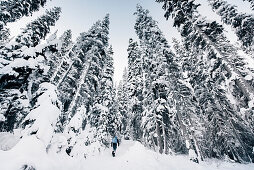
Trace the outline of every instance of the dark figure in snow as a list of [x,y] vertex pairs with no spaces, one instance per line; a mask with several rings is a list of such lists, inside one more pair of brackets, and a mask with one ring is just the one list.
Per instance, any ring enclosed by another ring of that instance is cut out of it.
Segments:
[[114,138],[113,138],[111,143],[111,147],[113,147],[112,156],[115,157],[115,153],[117,148],[117,144],[119,147],[119,141],[117,137],[115,135]]

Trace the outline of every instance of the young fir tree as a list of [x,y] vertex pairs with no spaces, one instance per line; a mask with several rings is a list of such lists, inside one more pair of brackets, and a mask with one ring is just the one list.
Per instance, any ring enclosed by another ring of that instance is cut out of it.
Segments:
[[[22,126],[24,126],[24,131],[23,129],[22,134],[23,136],[30,135],[35,135],[39,139],[48,147],[51,141],[55,131],[56,127],[57,120],[61,112],[60,109],[61,104],[60,103],[57,96],[57,90],[55,86],[49,83],[45,82],[41,83],[39,88],[36,93],[35,101],[36,99],[35,107],[31,111],[25,118],[22,123]],[[47,111],[44,110],[46,109]]]
[[222,22],[226,24],[231,25],[232,27],[235,31],[238,38],[242,43],[244,47],[252,47],[254,44],[254,19],[253,15],[250,15],[238,12],[235,6],[228,4],[227,1],[223,0],[208,0],[208,1],[212,7],[215,12],[222,17]]
[[[241,162],[251,162],[253,158],[253,154],[249,150],[252,146],[252,140],[250,128],[248,123],[243,122],[237,111],[230,102],[227,96],[232,95],[232,91],[228,92],[229,82],[232,81],[238,86],[236,90],[241,91],[245,96],[249,102],[252,102],[249,97],[253,95],[253,91],[249,84],[241,74],[235,63],[229,63],[235,59],[230,53],[229,49],[233,49],[233,54],[235,54],[234,50],[230,44],[225,40],[225,36],[223,34],[223,28],[215,22],[208,23],[202,18],[198,14],[196,9],[199,5],[194,4],[194,1],[177,1],[174,0],[170,1],[164,1],[164,5],[163,7],[166,11],[165,17],[167,18],[172,14],[174,21],[174,26],[178,27],[184,39],[185,44],[188,48],[188,51],[192,49],[197,52],[201,52],[198,63],[201,71],[197,76],[192,83],[200,106],[207,122],[206,126],[207,138],[209,149],[206,150],[206,156],[221,158],[227,156],[236,161]],[[247,142],[243,134],[249,136],[249,140]],[[226,142],[222,145],[217,141],[223,141]],[[221,134],[218,136],[215,134]],[[207,54],[204,53],[205,50]],[[193,72],[197,73],[198,71]]]

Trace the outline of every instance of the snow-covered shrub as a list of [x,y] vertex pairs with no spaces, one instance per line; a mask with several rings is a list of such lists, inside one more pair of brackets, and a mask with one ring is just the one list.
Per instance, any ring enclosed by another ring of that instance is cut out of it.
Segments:
[[58,118],[61,112],[60,113],[59,103],[56,92],[56,87],[53,85],[49,83],[41,83],[37,92],[37,101],[34,109],[28,114],[23,122],[23,123],[25,127],[24,132],[23,130],[24,135],[36,135],[38,139],[42,140],[46,146],[49,144],[52,138]]

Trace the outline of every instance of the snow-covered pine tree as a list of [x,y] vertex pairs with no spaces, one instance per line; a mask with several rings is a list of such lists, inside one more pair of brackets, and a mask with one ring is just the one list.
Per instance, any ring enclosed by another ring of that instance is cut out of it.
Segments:
[[30,1],[22,0],[11,0],[7,1],[0,1],[0,46],[8,39],[9,35],[9,29],[8,29],[5,27],[7,23],[16,21],[24,16],[28,16],[32,14],[34,12],[39,10],[40,6],[44,6],[46,2],[46,0],[34,0]]
[[[253,153],[248,150],[254,145],[250,142],[253,136],[249,135],[250,140],[246,141],[242,133],[236,130],[236,127],[240,127],[246,135],[251,132],[248,123],[243,122],[235,108],[232,105],[227,97],[233,92],[229,92],[227,87],[230,80],[238,86],[238,90],[245,94],[245,96],[251,103],[251,99],[247,96],[252,96],[253,92],[252,88],[238,69],[233,61],[235,53],[231,45],[227,42],[225,37],[223,34],[223,28],[215,22],[208,22],[203,18],[201,18],[196,9],[199,5],[194,4],[194,1],[188,1],[184,0],[178,1],[172,0],[170,1],[164,1],[163,7],[166,11],[165,17],[167,18],[172,14],[174,21],[174,26],[178,27],[184,39],[185,44],[188,48],[188,51],[192,49],[201,53],[199,58],[202,60],[198,61],[201,67],[200,78],[197,83],[196,80],[192,82],[200,106],[207,122],[207,136],[210,135],[207,146],[211,146],[205,154],[209,157],[213,157],[222,158],[227,156],[236,161],[241,162],[251,162],[253,158]],[[219,136],[221,141],[226,141],[224,144],[218,143],[219,140],[215,134],[224,134]],[[233,50],[233,56],[229,49]],[[200,71],[194,71],[194,73],[198,73]],[[159,3],[163,1],[158,0]],[[207,54],[202,53],[206,51]]]
[[72,34],[71,30],[68,30],[63,33],[63,34],[59,39],[59,47],[58,51],[59,61],[56,66],[57,66],[53,71],[53,73],[50,79],[52,83],[56,84],[56,86],[68,69],[71,62],[71,55],[72,47],[74,44],[72,41]]
[[181,141],[175,142],[180,134],[179,128],[179,124],[175,121],[173,119],[175,113],[176,103],[174,99],[170,100],[176,90],[173,82],[177,82],[178,77],[177,73],[180,67],[174,62],[174,56],[167,41],[155,21],[148,15],[149,11],[144,9],[138,4],[136,13],[137,17],[135,27],[136,32],[140,40],[143,64],[143,73],[144,81],[143,92],[144,100],[143,104],[145,109],[143,113],[144,116],[142,121],[143,131],[143,140],[147,146],[151,147],[158,148],[159,152],[168,154],[171,148],[174,152],[177,147],[174,146]]
[[254,16],[252,15],[241,13],[239,13],[236,7],[228,3],[224,0],[208,0],[209,4],[211,5],[213,9],[217,14],[221,16],[223,24],[224,23],[230,25],[235,31],[238,38],[242,43],[244,47],[248,48],[249,47],[253,47],[254,45]]
[[108,147],[109,147],[112,136],[117,133],[118,121],[118,119],[115,111],[113,107],[114,101],[113,97],[114,93],[113,78],[114,71],[113,62],[113,57],[112,59],[113,51],[111,46],[107,51],[105,63],[105,65],[103,69],[103,75],[101,80],[100,83],[98,91],[99,93],[96,98],[94,105],[92,109],[91,118],[91,125],[95,125],[97,133],[95,134],[95,138],[102,144]]
[[[35,47],[39,42],[41,38],[45,38],[46,34],[51,30],[49,26],[53,26],[55,22],[59,17],[60,12],[60,8],[54,8],[50,11],[47,11],[46,14],[40,17],[36,20],[30,23],[24,31],[24,33],[27,32],[26,36],[21,34],[14,42],[11,42],[1,49],[2,58],[1,58],[0,81],[0,89],[2,92],[3,96],[1,96],[1,105],[5,105],[7,107],[2,107],[2,114],[13,119],[17,119],[10,124],[7,119],[6,122],[0,122],[4,124],[4,130],[12,130],[13,128],[18,126],[21,121],[27,113],[26,109],[34,105],[33,95],[39,87],[39,85],[42,81],[46,81],[47,77],[47,69],[45,66],[45,59],[40,55],[41,51],[41,47]],[[32,39],[36,39],[36,43],[31,42],[23,43],[18,40],[25,40],[29,41]],[[5,100],[5,98],[9,98],[11,100]],[[19,112],[15,111],[17,108]]]
[[133,41],[133,39],[129,39],[129,45],[127,50],[128,52],[128,71],[127,84],[128,88],[127,90],[129,98],[128,105],[126,112],[128,112],[129,122],[129,129],[133,139],[135,140],[139,140],[140,141],[142,137],[142,133],[141,122],[143,109],[142,105],[143,95],[142,90],[143,92],[143,79],[142,74],[143,76],[142,69],[142,62],[141,53],[137,42]]
[[74,116],[77,109],[83,105],[86,107],[87,112],[91,111],[99,86],[99,82],[101,79],[105,62],[106,51],[108,44],[109,14],[103,20],[96,22],[88,32],[81,33],[77,40],[77,42],[74,46],[74,55],[73,59],[74,61],[69,67],[64,78],[59,86],[61,94],[67,95],[64,108],[65,108],[65,114],[63,120],[64,125]]
[[[250,75],[252,78],[250,71],[246,68],[244,63],[241,67],[237,67],[236,61],[240,60],[236,58],[239,56],[236,52],[235,48],[228,41],[223,33],[223,27],[214,21],[210,22],[207,22],[206,19],[201,17],[197,10],[198,5],[195,4],[194,1],[188,1],[184,0],[178,1],[174,0],[168,1],[160,0],[156,0],[156,2],[164,2],[163,8],[166,10],[165,17],[168,18],[172,15],[174,20],[174,26],[180,28],[181,35],[185,37],[188,41],[186,45],[191,46],[198,50],[206,50],[217,54],[222,61],[225,68],[230,74],[234,74],[235,83],[236,83],[239,89],[245,96],[250,101],[254,93],[254,89],[250,84],[245,78],[245,76]],[[244,69],[245,74],[241,74]]]
[[7,1],[1,1],[0,4],[0,21],[4,23],[5,24],[10,22],[14,22],[23,17],[24,16],[28,16],[32,14],[33,12],[37,11],[46,4],[46,0],[29,0],[31,1],[23,0],[9,0]]

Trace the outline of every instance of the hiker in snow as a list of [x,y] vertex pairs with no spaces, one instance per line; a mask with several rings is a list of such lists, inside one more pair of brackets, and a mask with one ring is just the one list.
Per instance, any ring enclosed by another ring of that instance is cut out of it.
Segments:
[[117,137],[116,138],[116,134],[112,140],[111,145],[111,147],[113,147],[112,155],[114,158],[115,154],[117,148],[117,144],[119,147],[119,141]]

